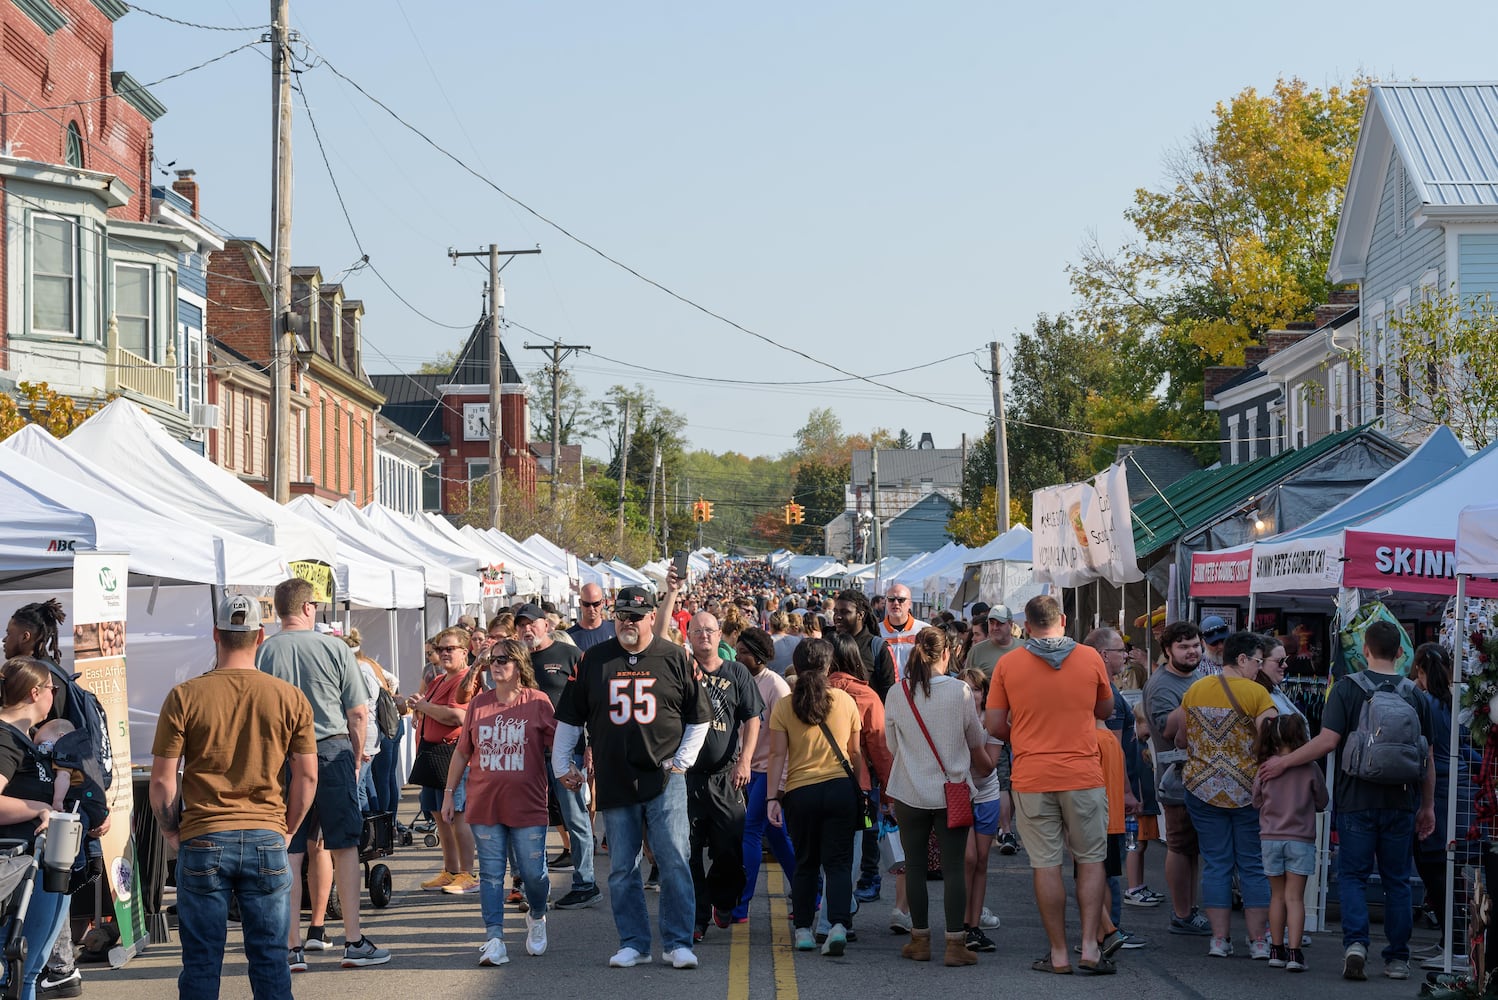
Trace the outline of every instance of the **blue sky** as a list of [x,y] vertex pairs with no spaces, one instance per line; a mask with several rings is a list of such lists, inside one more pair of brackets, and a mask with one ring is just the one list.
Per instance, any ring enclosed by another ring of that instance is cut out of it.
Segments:
[[[450,264],[446,250],[542,246],[542,256],[517,258],[505,273],[507,318],[541,335],[511,328],[506,344],[524,372],[541,361],[519,345],[557,339],[594,348],[568,363],[587,391],[640,382],[688,418],[692,446],[770,455],[787,450],[812,407],[833,406],[848,430],[930,431],[941,448],[982,432],[989,399],[986,345],[1072,305],[1065,270],[1091,232],[1112,246],[1128,235],[1121,219],[1135,188],[1160,183],[1162,158],[1232,94],[1296,75],[1317,86],[1346,82],[1361,71],[1387,79],[1491,79],[1492,3],[1340,4],[1263,2],[1244,9],[1194,3],[1013,5],[994,3],[552,3],[292,0],[292,24],[310,45],[295,125],[294,265],[319,265],[328,280],[344,274],[361,256],[337,203],[303,106],[310,107],[364,250],[394,288],[435,323],[413,313],[366,271],[346,275],[348,293],[365,301],[366,368],[373,373],[410,370],[442,350],[457,348],[479,314],[486,264]],[[228,233],[269,240],[270,66],[260,45],[152,90],[170,111],[155,126],[157,160],[198,171],[204,216]],[[841,376],[706,316],[581,247],[452,163],[319,64],[319,55],[503,190],[629,267],[764,336],[856,373],[873,375],[968,352],[972,355],[884,381],[947,407],[856,382],[785,386]],[[115,66],[147,84],[257,38],[257,32],[180,27],[135,11],[116,24]],[[141,6],[165,15],[216,26],[265,25],[270,4],[235,0],[147,0]],[[751,388],[704,383],[701,376],[767,381]]]

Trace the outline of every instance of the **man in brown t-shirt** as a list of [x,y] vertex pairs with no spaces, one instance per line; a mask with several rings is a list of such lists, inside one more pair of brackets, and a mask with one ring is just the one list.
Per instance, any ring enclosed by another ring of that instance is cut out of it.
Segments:
[[[154,740],[150,803],[165,839],[178,850],[178,916],[183,949],[179,988],[184,995],[217,993],[226,938],[230,897],[238,898],[253,995],[257,1000],[291,996],[290,967],[284,956],[290,921],[291,872],[287,856],[288,835],[300,825],[313,797],[318,775],[311,705],[301,690],[256,669],[255,652],[263,638],[258,601],[243,595],[224,598],[215,615],[216,669],[173,687],[162,708]],[[282,782],[289,762],[290,779],[283,797]]]

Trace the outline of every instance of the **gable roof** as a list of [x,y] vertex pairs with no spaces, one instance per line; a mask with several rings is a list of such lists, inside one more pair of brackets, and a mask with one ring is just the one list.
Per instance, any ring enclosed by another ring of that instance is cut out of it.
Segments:
[[[461,385],[488,385],[490,381],[490,319],[488,314],[480,317],[469,337],[460,350],[453,368],[446,379],[446,383]],[[501,344],[501,384],[507,385],[523,383],[502,341]]]
[[1498,219],[1498,82],[1468,83],[1389,83],[1372,85],[1360,129],[1328,272],[1333,284],[1361,280],[1391,153],[1396,151],[1414,190],[1417,203],[1413,224],[1450,219]]

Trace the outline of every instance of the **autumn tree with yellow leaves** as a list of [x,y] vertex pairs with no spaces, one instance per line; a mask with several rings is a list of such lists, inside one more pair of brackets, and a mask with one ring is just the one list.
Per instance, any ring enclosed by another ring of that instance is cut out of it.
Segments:
[[46,382],[23,381],[18,384],[15,396],[0,392],[0,440],[7,438],[29,424],[36,424],[58,439],[65,437],[80,424],[102,408],[108,399],[80,405],[71,397],[52,389]]

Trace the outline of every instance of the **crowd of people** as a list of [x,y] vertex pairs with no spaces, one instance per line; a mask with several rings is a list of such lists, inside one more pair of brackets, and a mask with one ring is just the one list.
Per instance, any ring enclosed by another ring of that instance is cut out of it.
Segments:
[[[763,563],[723,561],[690,588],[671,571],[664,589],[583,587],[573,625],[548,606],[526,602],[432,635],[420,689],[403,697],[395,677],[362,651],[358,634],[328,635],[307,582],[292,578],[274,591],[279,632],[266,639],[258,600],[229,596],[215,611],[216,668],[171,689],[155,733],[150,803],[164,836],[177,851],[182,997],[217,996],[231,902],[236,900],[256,997],[286,996],[311,952],[340,949],[343,968],[384,965],[392,955],[361,932],[358,843],[368,814],[398,811],[402,789],[396,750],[411,729],[421,806],[441,844],[441,865],[422,890],[478,897],[481,966],[506,965],[505,909],[525,913],[524,953],[546,954],[549,913],[599,903],[595,858],[607,858],[607,895],[619,940],[608,965],[627,969],[659,958],[678,970],[697,967],[696,945],[712,930],[747,921],[767,848],[787,876],[795,950],[838,956],[858,940],[854,918],[894,884],[887,924],[908,960],[968,967],[993,950],[997,919],[984,904],[990,852],[1025,853],[1048,948],[1030,967],[1045,974],[1111,975],[1120,952],[1148,946],[1122,927],[1125,907],[1170,906],[1169,933],[1206,937],[1209,957],[1233,956],[1232,908],[1241,899],[1249,957],[1292,972],[1305,970],[1305,885],[1315,871],[1316,813],[1327,805],[1324,756],[1378,760],[1335,773],[1344,976],[1364,979],[1370,941],[1365,886],[1376,867],[1386,902],[1384,976],[1409,976],[1410,863],[1439,866],[1446,833],[1436,827],[1437,761],[1449,728],[1450,665],[1439,646],[1421,646],[1412,681],[1398,675],[1399,628],[1376,623],[1365,634],[1366,671],[1333,685],[1316,733],[1284,690],[1285,648],[1276,638],[1181,620],[1161,628],[1156,663],[1118,630],[1097,627],[1077,642],[1055,597],[915,618],[908,589],[893,583],[872,602],[859,590],[796,594]],[[59,608],[27,605],[11,620],[0,682],[0,835],[28,839],[62,803],[34,731],[56,713]],[[38,889],[25,925],[28,949],[23,996],[32,997],[65,923],[66,897]],[[1166,893],[1144,883],[1145,850],[1164,839]],[[1082,937],[1067,941],[1064,865],[1069,855]],[[571,890],[552,900],[552,872],[571,872]],[[1405,745],[1367,731],[1372,710]],[[652,931],[644,893],[660,891],[659,926]],[[942,882],[940,914],[932,914],[927,880]],[[342,920],[341,947],[325,930],[330,915]],[[548,858],[548,828],[555,828],[563,849]],[[301,924],[304,863],[310,922]]]

